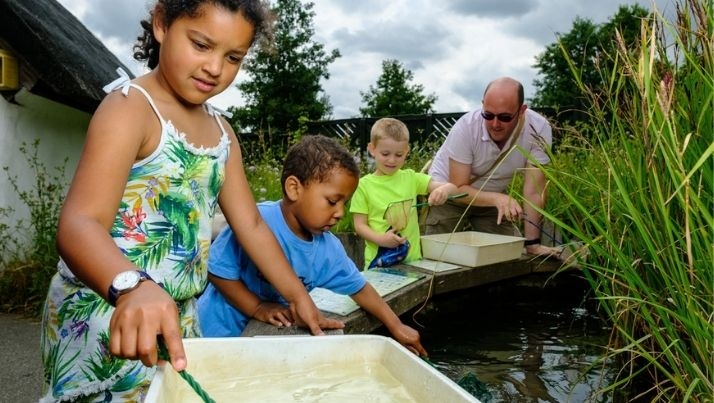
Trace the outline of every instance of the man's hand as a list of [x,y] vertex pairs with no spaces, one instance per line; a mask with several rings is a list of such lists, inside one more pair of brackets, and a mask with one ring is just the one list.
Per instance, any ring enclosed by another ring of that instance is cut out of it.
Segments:
[[563,249],[556,247],[550,247],[539,244],[535,244],[526,246],[526,250],[527,254],[532,255],[546,257],[551,257],[560,258],[561,253]]
[[523,211],[521,205],[514,199],[507,195],[503,194],[498,194],[495,205],[498,211],[497,224],[500,225],[504,219],[509,221],[514,222],[520,221]]

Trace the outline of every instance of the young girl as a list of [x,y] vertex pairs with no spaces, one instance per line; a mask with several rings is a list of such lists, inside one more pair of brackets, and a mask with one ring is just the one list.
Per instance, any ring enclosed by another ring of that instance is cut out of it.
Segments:
[[206,101],[231,85],[248,50],[255,41],[270,37],[268,12],[260,0],[222,0],[202,1],[158,0],[148,20],[142,22],[144,32],[136,46],[135,58],[147,61],[151,72],[132,81],[119,82],[98,108],[89,125],[85,147],[60,217],[57,239],[61,260],[49,290],[43,318],[42,356],[48,388],[45,401],[142,401],[157,364],[157,334],[164,339],[173,366],[180,371],[187,366],[181,338],[201,336],[196,315],[196,297],[205,289],[212,217],[218,203],[236,236],[269,281],[290,303],[294,318],[302,320],[314,334],[321,334],[320,328],[339,328],[343,323],[322,317],[286,260],[276,240],[258,212],[247,182],[235,133]]

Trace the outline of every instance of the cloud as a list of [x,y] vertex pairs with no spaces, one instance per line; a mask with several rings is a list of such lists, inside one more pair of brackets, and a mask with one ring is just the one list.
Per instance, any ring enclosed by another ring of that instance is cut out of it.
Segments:
[[492,17],[501,19],[521,16],[531,11],[537,6],[537,2],[526,0],[495,1],[493,0],[453,0],[445,3],[447,3],[450,10],[459,14],[483,17]]
[[[536,56],[557,40],[557,34],[569,32],[576,17],[586,18],[595,23],[605,22],[623,5],[639,4],[649,10],[652,4],[651,0],[498,0],[454,0],[441,2],[430,0],[395,0],[388,2],[377,0],[325,0],[314,2],[314,40],[324,45],[326,50],[338,49],[342,56],[329,65],[330,79],[323,82],[323,88],[333,106],[333,118],[346,118],[356,116],[362,103],[360,93],[375,85],[384,59],[396,59],[414,73],[414,83],[423,85],[425,93],[437,95],[436,108],[437,112],[460,112],[479,106],[485,86],[494,78],[507,74],[522,81],[528,99],[534,95],[533,81],[538,73],[533,67]],[[73,13],[129,67],[138,75],[145,69],[132,60],[132,47],[140,28],[139,21],[148,15],[150,0],[58,0]],[[234,87],[210,101],[222,108],[243,104],[241,96]],[[674,7],[671,0],[655,0],[658,9],[671,13]],[[236,83],[246,79],[247,75],[240,73]]]
[[101,33],[103,37],[120,39],[124,41],[133,42],[139,34],[143,31],[140,26],[140,20],[148,18],[148,5],[142,0],[126,0],[122,1],[110,0],[91,0],[91,6],[87,8],[84,18],[89,29]]

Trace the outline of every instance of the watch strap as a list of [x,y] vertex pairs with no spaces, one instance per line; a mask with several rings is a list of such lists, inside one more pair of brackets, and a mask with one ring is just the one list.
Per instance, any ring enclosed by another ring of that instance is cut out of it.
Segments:
[[524,242],[524,246],[527,246],[539,244],[541,243],[541,238],[534,238],[536,239],[525,240]]
[[138,287],[143,281],[147,280],[154,281],[149,274],[145,272],[140,270],[136,270],[140,277],[139,283],[134,287],[130,289],[126,290],[121,290],[116,289],[112,283],[110,286],[108,292],[108,301],[112,306],[116,306],[116,301],[120,295],[124,294]]

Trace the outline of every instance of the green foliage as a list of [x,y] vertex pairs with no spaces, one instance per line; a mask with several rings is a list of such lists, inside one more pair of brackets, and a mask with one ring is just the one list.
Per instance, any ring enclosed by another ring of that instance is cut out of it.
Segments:
[[367,92],[360,92],[364,106],[359,109],[362,117],[378,117],[414,114],[426,114],[434,111],[433,106],[437,99],[435,94],[423,95],[424,87],[420,84],[409,84],[413,79],[413,73],[402,65],[398,60],[388,59],[382,62],[382,72],[377,81],[376,87],[370,86]]
[[563,199],[559,214],[543,213],[567,234],[586,243],[590,252],[584,271],[614,329],[608,355],[602,359],[620,363],[623,369],[601,393],[623,393],[626,400],[710,402],[714,393],[714,369],[712,362],[714,295],[714,213],[714,184],[712,130],[714,118],[714,11],[711,1],[682,0],[677,3],[677,19],[669,22],[659,15],[643,27],[639,42],[634,47],[623,39],[618,39],[611,69],[600,73],[609,79],[599,91],[593,91],[580,78],[582,74],[571,59],[577,86],[589,96],[590,130],[596,134],[592,143],[582,142],[563,152],[556,158],[569,161],[545,169],[552,191]]
[[[278,200],[282,198],[281,174],[284,154],[273,151],[258,154],[257,158],[246,159],[244,162],[246,175],[254,197],[258,202],[266,200]],[[434,155],[440,144],[435,142],[422,144],[416,143],[412,144],[410,153],[404,168],[410,168],[417,171],[421,170],[427,161]],[[344,216],[332,230],[333,233],[354,232],[353,224],[348,204]],[[361,176],[369,173],[373,168],[369,160],[360,159],[358,163]],[[342,144],[349,149],[348,139]],[[353,155],[359,155],[359,151],[354,151]]]
[[262,154],[262,158],[254,161],[248,162],[245,165],[246,176],[254,197],[257,202],[263,201],[278,200],[283,197],[281,179],[282,163],[283,157],[275,157],[269,154]]
[[300,128],[299,119],[321,120],[330,115],[331,109],[328,98],[323,92],[320,80],[329,78],[328,65],[341,55],[337,49],[327,53],[323,45],[313,41],[314,30],[312,21],[314,16],[313,3],[303,3],[299,0],[278,0],[274,10],[278,18],[275,29],[275,42],[273,48],[260,48],[243,64],[249,79],[237,85],[246,100],[245,106],[230,108],[234,115],[230,122],[237,133],[248,131],[283,134]]
[[[545,51],[537,56],[535,65],[541,78],[533,81],[537,92],[530,103],[535,107],[550,107],[558,109],[573,109],[579,111],[587,111],[589,102],[587,92],[591,94],[599,94],[606,88],[610,72],[616,57],[616,41],[615,32],[618,31],[625,43],[636,44],[639,37],[641,20],[648,18],[649,12],[638,5],[624,6],[624,4],[608,22],[598,25],[587,19],[576,18],[570,31],[558,37],[558,41],[547,46]],[[571,65],[575,67],[575,77],[571,71]]]
[[[21,310],[29,314],[38,314],[45,297],[50,280],[56,271],[56,265],[59,257],[55,245],[56,230],[59,214],[64,198],[66,186],[65,173],[67,159],[51,173],[38,157],[39,140],[34,140],[30,149],[26,143],[22,143],[20,151],[27,159],[30,170],[25,176],[32,176],[36,179],[31,189],[21,189],[17,176],[11,175],[7,166],[2,168],[7,174],[10,183],[18,197],[29,208],[29,223],[16,221],[11,208],[0,208],[0,235],[4,240],[0,245],[0,308],[7,311]],[[29,232],[30,240],[24,240],[17,235]]]

